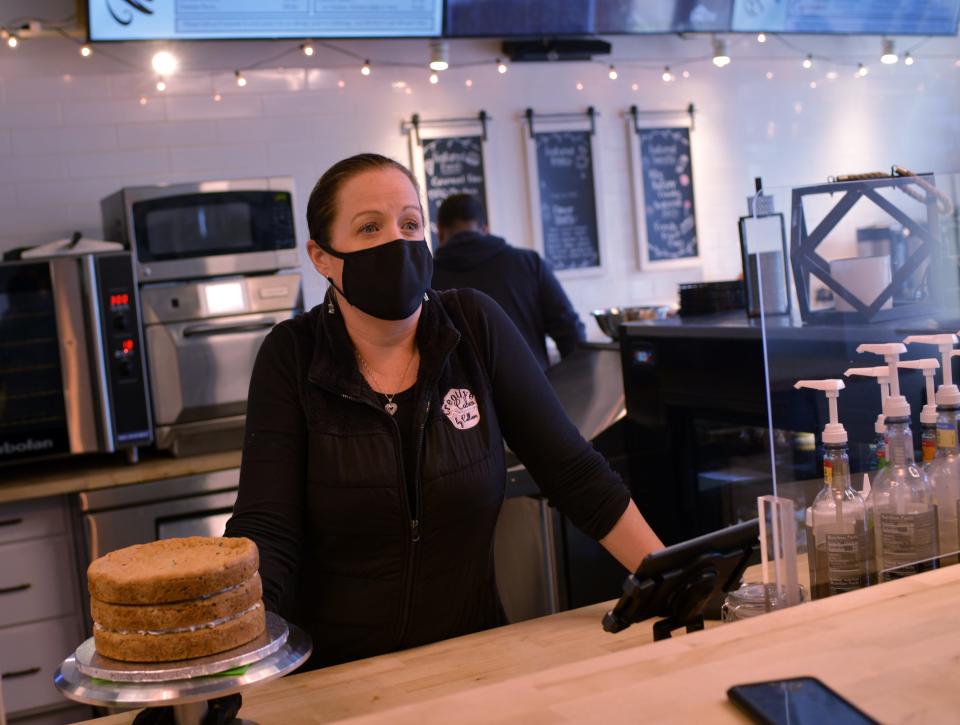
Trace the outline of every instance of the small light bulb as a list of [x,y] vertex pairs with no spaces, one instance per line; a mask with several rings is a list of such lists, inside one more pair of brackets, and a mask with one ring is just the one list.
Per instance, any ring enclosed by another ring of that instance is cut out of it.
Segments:
[[915,60],[909,52],[905,52],[904,57],[904,65],[910,66],[914,64]]
[[862,63],[858,63],[858,69],[856,73],[857,77],[866,77],[869,72],[869,68]]
[[768,80],[772,80],[774,77],[774,73],[771,71],[767,71],[764,77]]
[[767,38],[766,34],[762,32],[760,32],[757,36],[757,42],[762,44],[766,42]]
[[832,81],[836,81],[839,76],[839,74],[835,71],[830,71],[826,73],[826,79]]
[[466,79],[465,82],[465,86],[469,88],[473,86],[473,82],[472,79]]
[[684,70],[681,75],[684,79],[688,79],[690,77],[690,73],[688,70]]
[[497,70],[499,74],[505,74],[509,68],[507,66],[499,57],[496,62],[497,66]]
[[141,95],[139,99],[139,103],[142,107],[143,106],[147,105],[148,101],[147,97],[142,95]]
[[412,93],[412,88],[408,86],[404,88],[404,93],[408,95],[411,95]]
[[156,90],[159,92],[165,92],[167,88],[167,84],[163,79],[159,79],[156,84]]
[[176,72],[178,65],[178,60],[170,51],[163,50],[156,53],[152,58],[151,62],[153,70],[159,75],[164,76],[169,76]]
[[662,74],[662,80],[666,83],[672,82],[674,80],[674,76],[671,71],[669,66],[666,66]]
[[584,87],[582,83],[583,82],[577,82],[575,87],[577,91],[582,91]]
[[371,73],[371,68],[369,60],[365,60],[363,65],[361,69],[361,74],[368,77]]
[[235,73],[236,84],[240,87],[245,87],[247,84],[247,80],[239,70],[236,70]]
[[308,57],[312,57],[315,52],[314,46],[310,43],[303,43],[300,47],[304,55]]
[[438,84],[439,80],[439,76],[437,72],[435,71],[430,74],[429,78],[429,82],[434,85]]
[[817,88],[817,84],[816,81],[810,81],[809,86],[811,89],[815,89]]
[[713,54],[712,61],[715,66],[719,68],[722,68],[728,65],[731,61],[728,52],[728,48],[726,40],[719,38],[714,38],[712,43],[713,47]]
[[338,88],[343,89],[346,85],[346,81],[341,79],[339,79],[337,84]]
[[215,93],[213,96],[213,100],[216,102],[220,102],[222,99],[222,97],[220,93]]
[[16,35],[10,34],[7,39],[7,43],[10,48],[13,49],[17,48],[19,44],[19,41]]
[[89,45],[83,44],[79,51],[80,55],[85,58],[92,56],[92,50]]
[[610,80],[615,80],[618,78],[618,74],[616,70],[614,64],[609,66],[608,76]]
[[813,60],[812,55],[808,54],[807,55],[802,62],[802,68],[810,70],[813,66]]
[[449,65],[449,45],[446,40],[437,39],[430,42],[431,54],[431,59],[429,63],[429,68],[434,71],[444,71],[448,69]]
[[882,42],[882,54],[880,59],[881,63],[889,65],[898,63],[899,58],[895,51],[894,41],[885,37]]
[[631,90],[636,91],[640,90],[639,89],[639,85],[637,83],[633,83],[631,86]]

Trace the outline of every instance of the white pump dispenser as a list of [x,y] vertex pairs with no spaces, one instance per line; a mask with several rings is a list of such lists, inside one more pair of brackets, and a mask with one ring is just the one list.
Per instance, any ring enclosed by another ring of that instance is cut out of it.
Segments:
[[935,401],[935,382],[934,378],[936,370],[940,368],[939,360],[932,358],[919,360],[903,361],[899,363],[899,368],[918,370],[922,371],[927,395],[927,403],[923,406],[920,417],[921,423],[926,424],[936,425],[937,415],[937,405]]
[[838,393],[846,386],[841,379],[822,380],[800,380],[793,387],[819,390],[825,393],[829,408],[829,419],[822,433],[824,486],[815,498],[808,512],[808,557],[813,598],[820,598],[863,587],[868,584],[868,563],[869,555],[866,507],[863,498],[851,487],[846,429],[838,420]]
[[918,370],[922,371],[926,390],[926,401],[920,413],[922,460],[924,465],[928,464],[934,459],[937,448],[937,431],[938,407],[935,401],[935,374],[940,365],[939,361],[934,358],[904,361],[899,362],[899,368]]
[[871,377],[876,379],[880,386],[881,404],[881,411],[878,415],[875,424],[875,432],[880,435],[885,434],[886,429],[883,410],[886,399],[889,397],[889,366],[885,366],[854,368],[847,369],[844,373],[844,377],[858,376],[863,377]]
[[883,356],[889,370],[890,395],[883,403],[883,413],[886,418],[910,418],[910,405],[900,391],[898,372],[899,359],[902,354],[906,353],[907,349],[903,343],[883,343],[881,344],[862,344],[857,347],[857,353],[870,353]]
[[907,337],[903,342],[907,344],[919,344],[936,345],[941,353],[943,376],[943,382],[937,392],[935,401],[937,405],[943,405],[960,406],[960,389],[953,383],[951,358],[955,355],[954,346],[959,342],[956,334],[934,334],[932,335],[916,335]]
[[813,389],[825,392],[827,398],[829,410],[829,421],[823,429],[823,444],[844,445],[849,441],[845,427],[838,422],[838,403],[839,391],[845,388],[844,381],[837,379],[828,379],[826,380],[800,380],[794,385],[795,389]]

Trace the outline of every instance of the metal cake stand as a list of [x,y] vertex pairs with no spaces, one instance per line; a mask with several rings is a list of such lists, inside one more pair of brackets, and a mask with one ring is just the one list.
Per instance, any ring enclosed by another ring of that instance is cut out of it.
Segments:
[[[246,645],[213,656],[178,662],[155,664],[121,662],[96,655],[92,637],[79,646],[77,651],[63,662],[55,674],[54,683],[66,698],[86,704],[110,707],[146,707],[173,706],[175,722],[179,725],[200,725],[207,710],[207,701],[240,692],[247,687],[276,679],[292,671],[306,661],[312,650],[310,639],[303,631],[272,612],[267,612],[265,633]],[[245,665],[243,674],[216,674]]]

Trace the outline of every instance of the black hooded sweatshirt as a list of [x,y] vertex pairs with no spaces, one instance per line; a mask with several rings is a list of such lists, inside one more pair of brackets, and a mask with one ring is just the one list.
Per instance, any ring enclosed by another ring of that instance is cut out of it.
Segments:
[[585,329],[548,263],[535,251],[516,248],[508,244],[501,238],[476,231],[465,231],[454,235],[435,252],[433,286],[437,290],[471,288],[484,292],[498,303],[517,327],[543,370],[549,366],[544,336],[554,339],[561,357],[565,357],[576,350],[579,342],[585,339]]
[[[422,359],[410,402],[410,428],[389,414],[361,375],[341,315],[330,301],[275,327],[262,343],[251,378],[238,498],[225,535],[250,537],[258,546],[265,605],[303,627],[314,640],[313,666],[333,664],[470,633],[506,622],[497,592],[493,562],[494,531],[506,486],[504,439],[527,467],[547,497],[584,532],[598,539],[606,535],[626,509],[631,496],[622,481],[569,421],[550,384],[503,311],[489,298],[473,290],[430,292],[423,306],[416,335]],[[412,471],[404,465],[404,449],[413,445]]]

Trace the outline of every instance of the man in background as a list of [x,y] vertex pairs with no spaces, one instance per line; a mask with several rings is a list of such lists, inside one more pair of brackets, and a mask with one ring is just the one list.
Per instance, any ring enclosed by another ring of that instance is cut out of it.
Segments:
[[455,194],[444,200],[439,208],[437,221],[439,246],[434,255],[433,289],[473,288],[482,291],[498,303],[515,324],[543,369],[549,368],[545,337],[553,339],[562,358],[574,352],[585,337],[585,329],[549,265],[535,251],[515,248],[501,238],[489,234],[483,207],[475,197],[465,194]]

